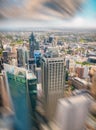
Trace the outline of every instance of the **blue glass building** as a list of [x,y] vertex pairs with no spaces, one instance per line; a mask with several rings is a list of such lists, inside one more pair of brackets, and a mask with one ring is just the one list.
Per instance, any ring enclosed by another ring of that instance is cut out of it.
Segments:
[[41,58],[41,54],[40,50],[35,50],[34,53],[34,57],[36,66],[39,67],[40,67],[41,63],[40,62]]

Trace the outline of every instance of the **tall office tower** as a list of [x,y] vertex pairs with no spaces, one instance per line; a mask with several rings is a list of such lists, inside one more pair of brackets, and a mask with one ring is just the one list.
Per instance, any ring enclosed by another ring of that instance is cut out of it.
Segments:
[[30,54],[30,58],[34,58],[35,43],[36,41],[34,36],[33,33],[32,33],[29,38],[29,44]]
[[31,112],[33,113],[31,113],[33,120],[33,126],[35,122],[34,122],[36,119],[36,108],[37,94],[37,79],[33,72],[27,72],[26,75],[27,82],[28,88],[29,97],[29,101],[31,108]]
[[[6,71],[9,87],[11,97],[14,109],[14,110],[16,116],[15,121],[16,125],[18,128],[18,129],[22,130],[26,129],[28,130],[32,127],[32,128],[35,126],[34,121],[35,120],[34,117],[35,110],[36,106],[37,86],[36,87],[37,82],[36,81],[36,77],[32,74],[34,73],[29,73],[29,72],[22,68],[16,67],[10,65],[4,64],[4,70]],[[32,126],[30,125],[32,124]]]
[[46,117],[51,120],[53,118],[56,106],[57,101],[58,99],[63,97],[64,95],[64,59],[63,57],[59,57],[58,49],[55,47],[53,48],[49,48],[47,53],[42,57],[41,64],[42,81],[42,85],[45,96],[45,103],[44,105],[45,109]]
[[29,38],[29,44],[30,54],[30,58],[34,58],[34,50],[39,50],[39,42],[37,42],[33,33],[32,33]]
[[28,62],[29,56],[29,52],[25,46],[20,46],[17,50],[17,61],[18,67],[26,67],[26,66]]
[[3,51],[3,61],[4,63],[8,63],[8,52],[7,51]]

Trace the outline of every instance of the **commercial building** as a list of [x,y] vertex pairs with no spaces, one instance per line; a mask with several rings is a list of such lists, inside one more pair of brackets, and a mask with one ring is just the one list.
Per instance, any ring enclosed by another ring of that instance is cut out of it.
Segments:
[[20,46],[17,50],[17,61],[18,67],[26,67],[26,66],[28,62],[29,56],[29,52],[25,46]]
[[8,51],[3,51],[2,56],[3,54],[3,61],[4,63],[8,63],[9,59],[8,61]]
[[15,114],[16,114],[16,119],[15,121],[20,130],[26,129],[28,130],[32,127],[33,127],[35,123],[34,123],[36,103],[37,97],[36,99],[37,95],[37,80],[33,73],[31,72],[29,72],[22,68],[16,67],[9,65],[4,64],[4,70],[6,71],[7,77],[8,82],[9,86],[10,93],[13,105]]
[[94,64],[96,64],[96,56],[91,56],[88,58],[88,62]]
[[36,66],[34,58],[30,58],[28,61],[28,69],[29,71],[33,71],[35,75],[35,73]]
[[34,50],[39,50],[39,44],[36,40],[34,34],[32,33],[29,38],[29,46],[30,54],[30,58],[34,58]]
[[44,105],[46,116],[48,119],[52,119],[54,115],[57,102],[58,99],[63,97],[64,95],[64,78],[65,80],[64,75],[64,59],[63,57],[59,57],[58,49],[56,48],[49,48],[47,53],[42,57],[41,66],[42,82],[42,87],[44,92],[45,98],[45,103]]
[[35,63],[37,67],[40,67],[41,63],[40,64],[41,60],[41,54],[40,50],[34,50],[34,55]]

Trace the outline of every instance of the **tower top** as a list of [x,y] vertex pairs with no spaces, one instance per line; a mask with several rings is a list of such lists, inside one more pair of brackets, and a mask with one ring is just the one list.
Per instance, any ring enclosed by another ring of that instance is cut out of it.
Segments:
[[33,32],[32,32],[29,38],[30,40],[34,41],[35,40],[35,36],[34,36]]

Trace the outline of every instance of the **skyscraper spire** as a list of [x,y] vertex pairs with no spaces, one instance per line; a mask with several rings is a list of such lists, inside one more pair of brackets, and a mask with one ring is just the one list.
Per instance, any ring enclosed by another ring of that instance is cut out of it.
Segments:
[[35,41],[34,33],[32,32],[29,39],[32,41]]

